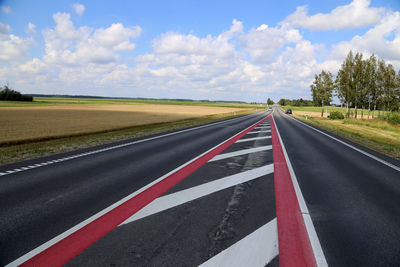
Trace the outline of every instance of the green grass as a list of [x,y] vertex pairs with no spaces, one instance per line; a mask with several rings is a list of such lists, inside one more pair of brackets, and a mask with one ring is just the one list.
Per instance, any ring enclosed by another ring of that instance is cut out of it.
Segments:
[[[311,107],[306,107],[286,106],[281,106],[281,110],[292,109],[293,111],[297,111],[316,112],[320,114],[321,114],[322,108],[313,106]],[[342,113],[345,115],[347,111],[346,107],[345,107],[328,106],[327,108],[328,114],[333,111],[337,111]],[[379,113],[382,116],[386,115],[389,113],[385,111],[375,111],[375,117],[378,117]],[[363,108],[358,108],[357,112],[358,116],[356,117],[361,118],[362,110],[362,109]],[[350,115],[354,117],[355,108],[350,108]],[[368,118],[368,109],[364,109],[364,118]],[[372,117],[372,115],[373,111],[371,109],[370,113],[370,117]],[[324,116],[325,114],[325,106],[324,108]]]
[[186,101],[181,101],[159,100],[147,100],[125,99],[103,99],[81,98],[71,98],[49,97],[34,97],[34,102],[4,101],[0,101],[0,107],[21,107],[44,106],[48,106],[78,104],[98,104],[102,105],[109,104],[145,104],[168,105],[179,105],[202,106],[222,107],[243,108],[251,108],[260,107],[260,105],[243,103],[225,103],[215,102]]
[[397,159],[400,159],[400,127],[392,125],[382,120],[364,120],[346,119],[333,121],[325,118],[315,117],[307,117],[300,115],[293,115],[296,117],[306,122],[316,126],[365,146]]
[[[133,127],[125,129],[100,133],[90,134],[79,136],[68,137],[51,140],[23,144],[11,145],[13,146],[0,147],[0,164],[4,164],[53,154],[60,153],[93,146],[131,138],[135,138],[152,134],[165,132],[216,121],[236,117],[231,114],[222,114],[206,116],[196,118],[164,123],[159,123]],[[254,110],[245,110],[236,114],[239,116],[249,114],[254,112]]]

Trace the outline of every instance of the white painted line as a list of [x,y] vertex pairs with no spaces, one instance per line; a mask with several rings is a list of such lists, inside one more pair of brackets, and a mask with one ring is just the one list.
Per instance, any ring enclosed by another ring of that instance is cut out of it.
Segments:
[[263,267],[273,260],[279,253],[278,243],[277,220],[275,218],[249,235],[200,265],[200,267],[213,267],[217,266],[242,267],[242,266]]
[[273,164],[268,165],[226,177],[210,182],[200,185],[165,196],[159,197],[125,221],[121,225],[129,223],[134,221],[168,209],[219,191],[266,175],[273,173]]
[[14,170],[9,170],[11,171],[6,171],[7,174],[15,172]]
[[249,134],[264,133],[269,133],[272,131],[270,130],[261,131],[263,130],[259,131],[252,131],[247,134],[248,135]]
[[388,162],[369,153],[353,146],[339,139],[332,136],[313,127],[312,127],[309,125],[290,116],[289,117],[291,118],[299,123],[300,123],[311,129],[324,135],[346,146],[375,160],[387,166],[392,168],[397,171],[400,172],[400,167],[399,167]]
[[311,219],[310,215],[299,185],[295,173],[281,137],[277,126],[274,119],[275,128],[277,132],[287,164],[295,191],[300,208],[310,241],[313,252],[316,260],[317,266],[324,267],[328,266],[314,226]]
[[[75,155],[63,158],[61,158],[62,161],[69,160],[94,154],[99,153],[106,151],[120,148],[132,145],[149,141],[161,138],[178,134],[195,130],[207,127],[216,125],[241,119],[250,116],[254,115],[255,114],[250,114],[242,117],[234,118],[227,120],[211,123],[209,124],[196,127],[175,132],[162,135],[131,142],[125,143],[118,145],[88,152]],[[44,163],[38,164],[34,164],[38,166],[36,167],[41,167],[49,164],[53,164],[59,162],[54,160],[53,161],[49,161]],[[15,172],[12,172],[6,171],[5,175],[13,173]],[[260,114],[264,112],[259,112]]]
[[[72,234],[105,214],[126,202],[132,198],[156,184],[163,180],[172,174],[190,164],[194,161],[207,154],[227,141],[239,135],[254,126],[252,125],[247,128],[213,147],[189,161],[180,166],[150,183],[129,195],[111,205],[69,229],[48,241],[29,252],[23,255],[12,262],[6,265],[5,267],[17,266],[25,262],[48,248]],[[147,140],[154,139],[156,138],[150,138]]]
[[272,149],[272,145],[267,145],[269,146],[263,146],[247,149],[245,149],[233,152],[220,154],[215,156],[215,157],[208,161],[210,162],[219,160],[233,157],[257,152],[261,151],[270,150]]
[[244,139],[240,139],[234,143],[238,143],[252,141],[263,139],[269,139],[272,137],[270,136],[264,136],[260,137],[257,137]]
[[256,129],[270,129],[270,126],[258,126],[256,127],[254,128]]
[[0,173],[0,176],[6,175],[8,173]]

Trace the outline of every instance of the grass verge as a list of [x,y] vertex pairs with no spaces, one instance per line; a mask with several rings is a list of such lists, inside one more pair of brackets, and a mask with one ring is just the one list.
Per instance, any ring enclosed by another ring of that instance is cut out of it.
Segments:
[[387,155],[396,159],[400,159],[400,127],[392,126],[385,122],[380,121],[347,119],[343,120],[330,120],[325,118],[309,117],[306,119],[306,115],[298,115],[294,114],[293,116],[305,122],[313,125],[360,144]]
[[78,149],[99,145],[121,140],[140,137],[152,134],[160,133],[198,125],[249,114],[257,112],[254,110],[244,110],[236,113],[238,114],[235,116],[231,113],[212,115],[189,119],[185,119],[171,122],[150,124],[132,127],[118,130],[95,133],[78,136],[74,136],[41,141],[23,144],[18,144],[0,147],[0,165],[30,159],[36,158],[53,154],[71,151]]

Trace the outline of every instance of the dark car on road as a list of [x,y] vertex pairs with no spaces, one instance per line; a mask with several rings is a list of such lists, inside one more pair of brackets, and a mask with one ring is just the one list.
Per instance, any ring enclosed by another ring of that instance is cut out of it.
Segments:
[[290,109],[288,109],[284,112],[287,114],[292,114],[292,110]]

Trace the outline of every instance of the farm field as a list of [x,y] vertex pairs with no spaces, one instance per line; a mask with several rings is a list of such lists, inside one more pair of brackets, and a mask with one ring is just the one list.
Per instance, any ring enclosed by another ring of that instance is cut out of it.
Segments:
[[0,107],[0,123],[2,126],[0,130],[0,144],[21,142],[26,141],[41,140],[51,138],[85,134],[125,128],[134,126],[168,122],[211,115],[222,114],[231,114],[242,111],[242,108],[219,107],[203,106],[163,105],[150,104],[130,105],[117,104],[99,105],[82,104],[78,105],[67,105],[28,107]]
[[30,103],[5,101],[0,101],[0,153],[0,164],[12,162],[92,146],[125,139],[187,127],[255,112],[260,110],[260,106],[247,104],[206,102],[205,105],[200,105],[196,102],[186,102],[185,106],[179,101],[168,101],[176,104],[159,104],[160,100],[146,103],[127,102],[117,99],[89,99],[51,98]]
[[[325,118],[321,118],[320,107],[292,107],[286,106],[281,108],[283,109],[292,108],[294,116],[302,120],[349,139],[369,147],[382,153],[386,154],[395,158],[400,159],[400,125],[394,125],[379,119],[367,119],[367,113],[364,113],[364,119],[354,119],[354,118],[339,120],[332,120]],[[341,109],[340,107],[328,107],[328,114],[332,111],[340,111],[345,112],[345,109]],[[319,111],[314,110],[319,108]]]

